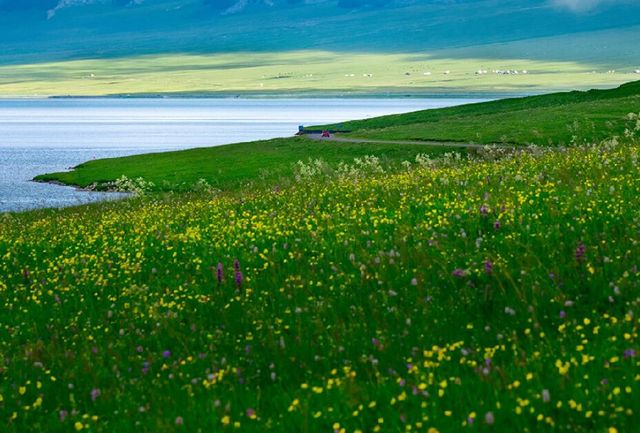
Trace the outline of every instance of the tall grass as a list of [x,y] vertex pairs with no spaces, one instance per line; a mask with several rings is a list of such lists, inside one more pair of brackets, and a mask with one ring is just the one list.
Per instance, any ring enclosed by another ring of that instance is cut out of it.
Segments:
[[7,432],[46,431],[136,432],[211,431],[381,432],[534,431],[631,432],[640,421],[638,337],[640,199],[639,142],[630,136],[625,142],[552,150],[536,149],[463,161],[432,164],[421,158],[396,172],[360,168],[302,176],[288,188],[259,188],[231,194],[153,196],[78,208],[0,215],[0,427]]

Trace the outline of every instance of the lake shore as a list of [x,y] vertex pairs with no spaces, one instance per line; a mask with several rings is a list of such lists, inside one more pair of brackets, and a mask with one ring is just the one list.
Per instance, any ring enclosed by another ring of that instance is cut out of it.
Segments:
[[[446,98],[317,98],[313,100],[302,98],[42,98],[0,99],[0,150],[4,154],[0,164],[0,212],[32,208],[25,204],[32,203],[34,207],[58,206],[62,204],[75,205],[86,197],[102,198],[101,193],[84,190],[95,183],[98,190],[104,190],[101,180],[73,186],[81,189],[61,188],[57,185],[30,181],[42,173],[67,172],[90,161],[144,154],[217,146],[235,142],[252,142],[258,140],[292,136],[301,124],[332,122],[480,101],[476,99]],[[171,164],[161,170],[166,174],[171,172]],[[194,182],[206,175],[196,172]],[[70,185],[62,180],[48,179],[60,184]],[[298,154],[297,159],[306,159],[306,155]],[[289,173],[291,167],[287,164],[284,168]],[[202,170],[209,164],[204,160]]]

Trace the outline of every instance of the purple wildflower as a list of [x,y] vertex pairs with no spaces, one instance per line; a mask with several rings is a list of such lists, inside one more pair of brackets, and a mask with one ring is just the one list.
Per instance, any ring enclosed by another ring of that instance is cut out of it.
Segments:
[[219,284],[222,282],[223,278],[223,267],[222,263],[218,263],[217,266],[216,275],[217,273],[217,280]]
[[493,265],[491,261],[490,260],[486,260],[488,261],[485,261],[484,267],[486,274],[491,275],[493,271]]
[[637,353],[635,349],[628,349],[624,351],[624,357],[627,358],[633,358],[635,357]]
[[460,278],[464,277],[466,274],[465,270],[458,268],[452,272],[453,277],[454,276]]
[[485,414],[485,420],[486,424],[491,425],[493,425],[495,420],[493,412],[490,411]]
[[565,319],[567,314],[566,313],[564,310],[561,310],[559,314],[559,316],[561,319]]
[[92,389],[91,393],[90,393],[92,401],[95,401],[101,394],[101,393],[100,389],[94,388],[96,389]]
[[176,417],[175,422],[176,425],[183,425],[184,423],[184,421],[182,417],[181,416],[177,416],[179,417]]
[[61,422],[64,422],[66,418],[68,415],[68,411],[64,410],[60,410],[59,413],[59,418]]
[[484,205],[480,206],[479,211],[481,215],[487,215],[489,213],[489,209],[487,205],[483,204]]
[[580,242],[577,247],[575,251],[575,259],[579,262],[583,261],[586,253],[586,247],[584,243]]
[[240,287],[242,286],[243,279],[243,275],[241,271],[237,270],[235,273],[235,281],[237,286]]
[[256,413],[255,409],[251,408],[247,408],[249,409],[246,409],[246,416],[251,419],[255,419],[256,417]]
[[164,350],[162,354],[163,358],[167,359],[168,358],[171,356],[171,351],[169,350]]
[[238,260],[236,258],[234,261],[233,267],[234,265],[234,270],[237,272],[241,271],[240,270],[240,264]]
[[495,230],[499,230],[501,226],[501,224],[499,220],[496,220],[493,225],[493,226]]

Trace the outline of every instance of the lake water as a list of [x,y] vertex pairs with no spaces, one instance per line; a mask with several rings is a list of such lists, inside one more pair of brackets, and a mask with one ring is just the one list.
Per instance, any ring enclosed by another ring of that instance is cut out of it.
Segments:
[[75,205],[117,196],[112,194],[80,191],[73,188],[31,182],[34,176],[45,173],[66,170],[87,160],[151,152],[200,147],[294,135],[299,125],[332,123],[354,119],[476,102],[481,100],[454,98],[387,99],[230,99],[94,99],[0,100],[0,212]]

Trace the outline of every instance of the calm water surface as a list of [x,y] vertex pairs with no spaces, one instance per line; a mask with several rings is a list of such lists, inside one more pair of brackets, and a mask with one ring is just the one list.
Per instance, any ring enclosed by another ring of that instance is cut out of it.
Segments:
[[78,191],[73,188],[31,182],[32,177],[43,173],[66,170],[87,160],[159,151],[182,149],[288,136],[296,132],[299,124],[307,125],[342,121],[481,101],[476,99],[423,98],[419,99],[96,99],[0,100],[0,211],[16,211],[44,207],[60,207],[117,197],[113,194]]

